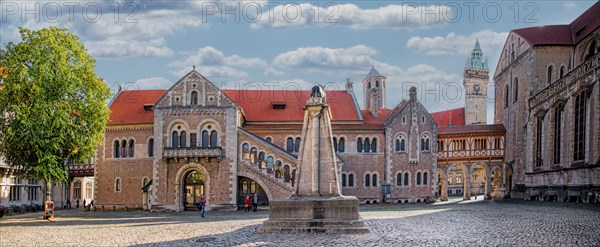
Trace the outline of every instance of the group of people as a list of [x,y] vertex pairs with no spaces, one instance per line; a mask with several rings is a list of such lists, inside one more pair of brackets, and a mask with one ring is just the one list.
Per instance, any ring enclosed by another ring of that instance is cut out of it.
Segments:
[[[252,199],[250,199],[250,195],[248,195],[246,196],[244,204],[245,212],[249,212],[252,210],[253,212],[257,212],[258,200],[258,195],[255,193]],[[252,206],[252,208],[250,208],[250,207],[250,202]]]
[[[83,206],[85,211],[94,211],[94,202],[92,199],[88,205],[86,199],[84,199],[83,202]],[[72,208],[72,204],[70,200],[68,199],[67,198],[66,205],[64,205],[64,209],[70,209]],[[80,200],[77,198],[75,202],[75,208],[79,208],[80,204]]]

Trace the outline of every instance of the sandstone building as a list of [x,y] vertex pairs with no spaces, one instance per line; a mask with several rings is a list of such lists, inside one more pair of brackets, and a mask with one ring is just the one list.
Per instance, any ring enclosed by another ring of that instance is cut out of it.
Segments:
[[494,122],[506,126],[506,162],[514,173],[514,179],[510,185],[512,197],[536,200],[567,201],[586,201],[589,196],[598,192],[600,184],[600,100],[599,85],[600,59],[598,45],[600,41],[600,3],[597,3],[569,24],[524,28],[511,31],[505,44],[494,75],[496,97]]

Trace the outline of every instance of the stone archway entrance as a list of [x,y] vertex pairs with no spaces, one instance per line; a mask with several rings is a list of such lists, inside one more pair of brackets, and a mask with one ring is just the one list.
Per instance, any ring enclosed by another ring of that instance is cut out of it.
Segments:
[[238,176],[238,191],[237,196],[238,194],[237,203],[238,209],[243,209],[246,196],[250,196],[251,201],[254,194],[258,194],[258,202],[259,200],[258,206],[269,206],[269,194],[267,190],[268,188],[263,187],[259,182],[250,178],[246,177]]
[[185,174],[183,182],[183,188],[182,195],[184,210],[198,210],[198,204],[200,201],[202,195],[205,195],[205,189],[204,185],[205,181],[204,176],[199,170],[193,170]]
[[448,167],[446,174],[447,184],[447,193],[448,197],[452,197],[456,198],[459,197],[466,200],[470,199],[467,189],[468,174],[462,164],[453,164]]

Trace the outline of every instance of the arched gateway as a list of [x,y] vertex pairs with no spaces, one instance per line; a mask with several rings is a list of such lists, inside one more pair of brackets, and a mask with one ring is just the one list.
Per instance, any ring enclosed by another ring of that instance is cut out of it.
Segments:
[[206,205],[210,205],[210,176],[206,169],[201,164],[191,163],[182,167],[178,172],[176,178],[176,194],[175,203],[179,209],[179,211],[190,210],[198,210],[198,204],[202,195],[205,195]]

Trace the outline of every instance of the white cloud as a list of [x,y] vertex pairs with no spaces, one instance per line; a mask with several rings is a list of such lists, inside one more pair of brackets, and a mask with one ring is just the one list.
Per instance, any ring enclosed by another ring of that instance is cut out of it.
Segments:
[[578,6],[579,5],[575,2],[571,1],[568,1],[564,3],[563,6],[565,9],[570,10],[576,9]]
[[196,52],[184,59],[172,62],[167,66],[172,69],[171,72],[177,76],[181,76],[188,72],[193,66],[196,66],[198,71],[203,75],[215,79],[246,78],[250,74],[237,68],[263,68],[267,66],[267,62],[259,58],[245,57],[234,55],[227,56],[221,51],[210,46],[206,46],[197,50]]
[[138,89],[167,89],[174,83],[163,77],[151,77],[149,78],[144,78],[136,80],[135,83],[137,85]]
[[285,72],[281,70],[278,70],[272,67],[267,67],[264,72],[263,74],[273,76],[281,76],[285,74]]
[[418,52],[428,55],[461,55],[470,54],[470,51],[473,49],[476,39],[479,39],[480,44],[484,52],[489,54],[501,48],[505,42],[508,32],[496,32],[489,30],[483,30],[466,36],[457,34],[452,32],[445,36],[424,37],[416,36],[411,37],[407,42],[407,47],[414,49]]
[[[164,38],[186,29],[207,26],[202,19],[202,10],[194,7],[197,2],[179,2],[168,5],[157,2],[125,2],[101,1],[97,2],[81,1],[57,2],[11,1],[3,4],[11,12],[3,15],[6,19],[2,24],[0,31],[2,42],[19,41],[19,37],[17,27],[23,26],[35,29],[52,25],[68,29],[80,37],[81,41],[87,44],[96,55],[115,57],[168,56],[173,54],[172,50],[165,45]],[[22,18],[22,13],[24,9],[37,11]],[[60,9],[60,14],[56,14],[55,9]],[[115,9],[118,3],[119,11]],[[154,45],[158,40],[159,45]],[[101,14],[96,13],[101,10]]]
[[353,29],[384,28],[398,29],[405,28],[428,28],[434,26],[444,25],[447,19],[452,17],[452,12],[449,7],[440,5],[432,5],[428,6],[415,4],[411,4],[397,5],[393,4],[373,9],[362,9],[354,4],[344,4],[326,5],[326,3],[319,5],[315,5],[307,3],[298,4],[294,3],[289,3],[271,7],[268,13],[264,13],[260,17],[257,22],[251,25],[252,28],[287,28],[313,26],[339,26],[348,27]]
[[88,49],[91,55],[97,57],[109,57],[113,58],[124,57],[165,57],[173,55],[174,51],[164,45],[165,43],[164,39],[160,38],[148,41],[144,41],[113,39],[111,38],[106,40],[85,42],[85,45]]
[[317,71],[327,73],[337,73],[341,71],[354,71],[365,67],[372,63],[371,56],[377,55],[377,51],[365,45],[358,45],[348,48],[326,48],[318,46],[316,47],[306,47],[283,53],[276,56],[273,62],[274,66],[285,69],[301,69],[311,71]]

